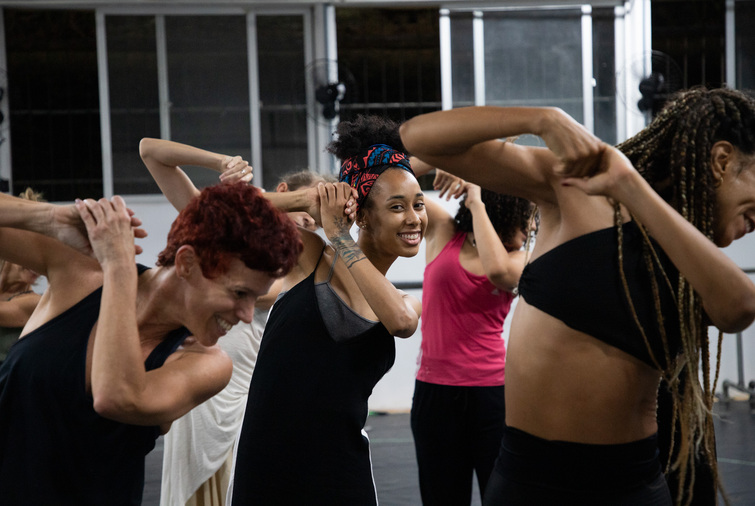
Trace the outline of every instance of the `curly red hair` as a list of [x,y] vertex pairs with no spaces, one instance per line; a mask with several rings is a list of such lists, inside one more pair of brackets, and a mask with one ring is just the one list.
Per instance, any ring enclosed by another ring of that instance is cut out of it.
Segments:
[[166,248],[158,255],[157,266],[173,266],[178,249],[183,245],[191,245],[199,257],[202,273],[209,278],[214,278],[227,271],[231,259],[238,258],[249,268],[280,276],[287,274],[296,264],[303,247],[297,227],[284,213],[278,210],[253,186],[241,182],[230,184],[220,184],[206,188],[181,211],[171,227]]

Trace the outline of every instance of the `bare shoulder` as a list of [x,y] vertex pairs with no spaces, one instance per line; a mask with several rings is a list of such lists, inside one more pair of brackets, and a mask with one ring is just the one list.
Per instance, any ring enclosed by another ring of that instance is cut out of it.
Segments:
[[210,346],[205,346],[201,344],[192,336],[188,336],[179,348],[165,360],[166,367],[169,363],[171,368],[177,368],[184,369],[192,373],[201,373],[203,374],[212,373],[213,376],[218,375],[220,379],[227,378],[223,381],[226,383],[230,378],[233,366],[232,360],[224,350],[217,344]]
[[303,246],[303,250],[299,257],[297,264],[285,278],[283,289],[284,291],[295,285],[310,274],[315,268],[326,244],[324,240],[317,234],[313,232],[300,227],[299,229]]
[[27,329],[31,331],[68,310],[97,289],[102,286],[103,280],[102,272],[98,262],[83,255],[72,255],[67,269],[49,269],[47,273],[48,286],[44,293],[39,299],[35,310],[27,325]]

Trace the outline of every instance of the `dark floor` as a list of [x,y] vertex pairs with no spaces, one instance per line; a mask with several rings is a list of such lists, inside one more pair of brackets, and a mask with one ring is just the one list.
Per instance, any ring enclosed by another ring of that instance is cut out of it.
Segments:
[[[370,415],[366,428],[370,437],[375,479],[381,506],[414,506],[420,504],[416,465],[408,414]],[[733,401],[728,406],[717,402],[715,409],[717,416],[715,421],[719,456],[719,469],[732,505],[755,505],[755,414],[751,414],[749,404],[742,401]],[[143,506],[155,506],[159,504],[159,495],[162,453],[162,438],[147,459],[146,480]],[[480,500],[475,493],[472,505],[479,506]]]

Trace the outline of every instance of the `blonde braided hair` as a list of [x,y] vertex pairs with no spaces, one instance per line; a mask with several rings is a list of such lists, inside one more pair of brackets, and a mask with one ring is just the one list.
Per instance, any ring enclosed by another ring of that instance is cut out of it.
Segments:
[[[700,87],[684,91],[675,96],[647,128],[618,146],[642,175],[670,205],[707,237],[713,241],[716,204],[715,195],[716,182],[710,169],[711,148],[717,141],[728,141],[746,156],[755,153],[755,101],[743,93],[727,89],[710,90]],[[656,268],[670,288],[670,282],[644,229],[640,227],[644,236],[643,256],[652,282],[657,318],[665,356],[662,361],[654,356],[647,338],[635,313],[634,317],[654,362],[668,384],[672,399],[672,433],[678,430],[679,446],[675,448],[673,434],[666,471],[678,472],[681,478],[677,490],[671,490],[678,504],[691,504],[694,483],[696,458],[700,451],[707,457],[717,488],[721,488],[716,462],[712,412],[715,388],[718,379],[722,336],[719,331],[715,376],[711,384],[708,332],[701,299],[683,276],[679,276],[677,284],[671,291],[675,293],[681,337],[681,351],[672,357],[661,311],[656,276]],[[623,270],[621,214],[617,203],[615,218],[619,233],[619,264],[624,288],[631,305],[631,299]]]

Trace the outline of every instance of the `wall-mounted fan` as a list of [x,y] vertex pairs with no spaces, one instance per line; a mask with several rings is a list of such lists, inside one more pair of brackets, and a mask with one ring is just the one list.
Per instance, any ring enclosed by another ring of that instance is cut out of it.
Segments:
[[321,123],[328,124],[339,117],[341,105],[355,102],[357,87],[353,74],[344,66],[334,60],[324,59],[318,59],[307,65],[304,74],[306,85],[312,91],[315,102],[314,110],[310,109],[310,117]]
[[[626,66],[617,73],[617,94],[628,110],[641,114],[649,114],[654,117],[661,109],[671,95],[683,87],[683,74],[681,68],[669,55],[659,51],[653,51],[632,57]],[[636,97],[625,92],[621,85],[626,80],[631,83],[638,83],[639,96],[635,103]]]

